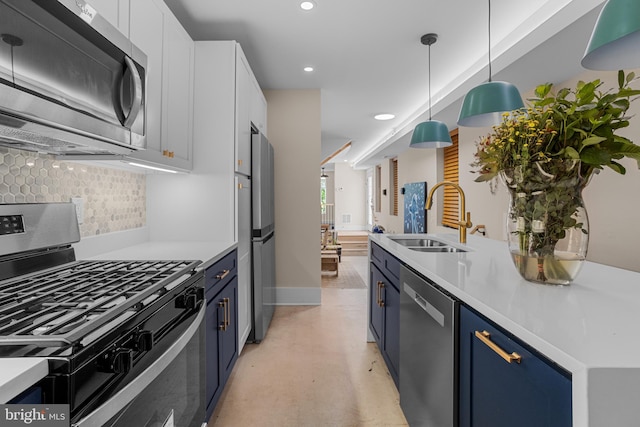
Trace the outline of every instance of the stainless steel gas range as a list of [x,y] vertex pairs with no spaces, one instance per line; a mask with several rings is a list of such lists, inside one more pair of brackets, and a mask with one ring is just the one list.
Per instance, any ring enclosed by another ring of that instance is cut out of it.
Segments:
[[198,267],[199,261],[76,261],[71,243],[80,240],[74,206],[70,204],[0,204],[0,358],[45,357],[50,370],[47,376],[13,401],[20,404],[28,394],[30,403],[68,404],[72,426],[201,426],[204,421],[204,309],[203,273]]

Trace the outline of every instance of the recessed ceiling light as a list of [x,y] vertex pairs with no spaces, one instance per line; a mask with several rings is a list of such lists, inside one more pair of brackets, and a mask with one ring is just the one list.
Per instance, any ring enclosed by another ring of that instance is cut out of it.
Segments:
[[306,72],[310,72],[314,71],[314,68],[310,66],[306,66],[305,68],[304,66],[304,71]]
[[306,11],[313,9],[315,7],[315,3],[312,1],[304,1],[300,3],[300,8]]
[[383,121],[388,120],[395,118],[395,116],[394,114],[386,113],[379,113],[381,114],[377,114],[373,117],[377,120]]

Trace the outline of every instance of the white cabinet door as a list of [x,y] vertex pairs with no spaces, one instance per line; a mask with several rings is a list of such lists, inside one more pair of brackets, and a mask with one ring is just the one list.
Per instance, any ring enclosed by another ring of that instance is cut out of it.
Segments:
[[148,59],[147,82],[147,145],[145,150],[131,154],[130,158],[140,160],[144,163],[181,171],[190,171],[192,167],[193,66],[194,62],[194,44],[192,40],[162,0],[136,0],[131,3],[131,41],[147,54]]
[[236,62],[236,127],[235,150],[235,171],[247,175],[251,175],[251,166],[250,162],[251,156],[251,125],[250,114],[251,102],[250,97],[252,85],[251,80],[252,75],[246,58],[239,45],[237,45]]
[[88,3],[97,10],[100,15],[102,16],[114,26],[118,28],[125,36],[129,37],[129,6],[130,0],[89,0]]
[[251,100],[251,105],[250,118],[252,123],[256,126],[259,131],[265,135],[267,135],[267,103],[263,93],[255,78],[252,75]]
[[[130,25],[131,29],[130,40],[147,55],[147,80],[146,101],[147,151],[161,153],[162,111],[163,67],[163,52],[164,16],[162,8],[153,0],[134,0],[131,4]],[[141,153],[133,155],[145,156]]]
[[164,52],[163,59],[165,74],[165,78],[163,90],[163,128],[162,143],[163,151],[166,150],[172,164],[183,169],[191,170],[192,162],[192,124],[193,88],[194,42],[173,16],[165,16]]

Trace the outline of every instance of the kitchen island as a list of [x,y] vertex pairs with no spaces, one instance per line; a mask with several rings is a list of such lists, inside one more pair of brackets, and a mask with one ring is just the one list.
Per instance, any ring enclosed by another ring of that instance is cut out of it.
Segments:
[[575,282],[568,286],[547,286],[524,281],[514,268],[505,242],[470,235],[467,244],[461,245],[454,234],[427,235],[467,252],[445,253],[429,253],[414,251],[393,241],[389,237],[420,237],[416,235],[396,235],[372,234],[369,238],[400,261],[434,282],[445,291],[521,340],[571,374],[573,426],[624,426],[637,425],[640,414],[640,359],[637,327],[640,323],[640,274],[587,261]]

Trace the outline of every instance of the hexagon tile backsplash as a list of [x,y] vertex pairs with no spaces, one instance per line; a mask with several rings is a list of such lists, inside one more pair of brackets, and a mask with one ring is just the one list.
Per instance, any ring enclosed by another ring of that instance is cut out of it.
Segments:
[[80,225],[80,232],[82,237],[95,235],[141,227],[146,224],[146,175],[128,171],[94,166],[80,163],[60,161],[50,156],[0,147],[0,203],[25,203],[68,202],[75,197],[82,198],[84,203],[84,223]]

